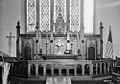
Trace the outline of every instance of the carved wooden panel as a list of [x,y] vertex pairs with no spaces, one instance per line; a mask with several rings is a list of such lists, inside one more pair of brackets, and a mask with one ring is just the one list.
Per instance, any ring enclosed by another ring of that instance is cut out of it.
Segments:
[[91,40],[87,40],[87,58],[90,60],[95,60],[96,58],[96,52],[97,54],[96,49],[97,49],[96,46],[96,40],[89,39]]
[[89,47],[88,50],[88,60],[95,60],[96,56],[95,58],[95,48],[93,47]]
[[34,47],[34,42],[33,38],[24,38],[20,39],[22,40],[22,46],[21,50],[22,48],[21,52],[22,50],[22,55],[23,57],[22,58],[26,60],[30,60],[33,59]]

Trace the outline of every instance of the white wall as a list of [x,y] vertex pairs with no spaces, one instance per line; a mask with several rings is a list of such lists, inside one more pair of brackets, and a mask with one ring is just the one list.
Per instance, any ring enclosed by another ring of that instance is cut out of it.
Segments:
[[[22,19],[24,15],[24,12],[22,12],[22,8],[24,5],[22,7],[23,0],[0,0],[0,49],[5,52],[8,53],[8,39],[6,38],[7,34],[8,36],[11,31],[13,35],[16,36],[16,26],[18,19],[21,23],[23,19]],[[12,41],[12,51],[11,55],[14,56],[16,55],[16,47],[15,42],[16,44],[16,39],[15,37]]]
[[98,33],[99,28],[99,24],[102,20],[104,27],[104,55],[105,53],[105,49],[106,43],[108,36],[109,30],[109,26],[111,26],[112,35],[113,39],[113,45],[114,55],[116,56],[120,56],[120,48],[119,50],[120,46],[120,37],[119,39],[120,33],[120,0],[96,0],[96,17],[97,15],[96,20],[96,33]]

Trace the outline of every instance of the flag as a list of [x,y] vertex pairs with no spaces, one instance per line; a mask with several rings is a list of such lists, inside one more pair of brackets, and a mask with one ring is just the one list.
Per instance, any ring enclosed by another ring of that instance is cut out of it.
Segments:
[[105,57],[108,58],[113,58],[113,46],[112,39],[111,26],[109,29],[109,33],[106,46],[106,50]]

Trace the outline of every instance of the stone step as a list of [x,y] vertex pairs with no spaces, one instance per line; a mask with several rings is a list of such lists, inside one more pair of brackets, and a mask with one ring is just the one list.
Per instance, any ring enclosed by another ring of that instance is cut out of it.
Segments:
[[70,77],[48,77],[46,81],[46,84],[71,84],[71,81]]

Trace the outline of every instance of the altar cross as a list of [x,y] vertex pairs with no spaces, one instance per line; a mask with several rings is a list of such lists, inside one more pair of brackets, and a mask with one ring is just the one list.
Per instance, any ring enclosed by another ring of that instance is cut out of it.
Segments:
[[15,35],[14,37],[10,31],[10,34],[7,36],[5,37],[8,38],[9,51],[9,55],[11,55],[12,43],[12,38],[15,38]]

